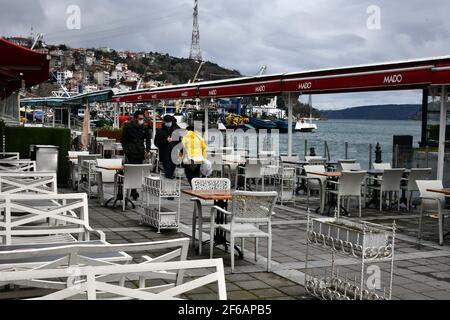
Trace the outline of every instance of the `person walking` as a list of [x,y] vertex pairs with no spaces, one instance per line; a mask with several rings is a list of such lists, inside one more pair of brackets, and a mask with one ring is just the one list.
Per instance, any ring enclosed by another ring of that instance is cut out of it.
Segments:
[[182,140],[182,149],[181,153],[183,160],[183,164],[185,169],[185,173],[189,183],[192,188],[192,180],[195,178],[199,178],[201,173],[201,166],[207,157],[206,151],[207,147],[205,140],[199,132],[196,132],[193,126],[187,126],[187,131]]
[[180,128],[176,123],[173,117],[167,114],[164,118],[164,122],[163,127],[156,132],[155,141],[155,145],[159,150],[159,156],[160,160],[163,164],[165,176],[168,179],[174,179],[175,170],[176,166],[172,160],[172,151],[179,141],[174,141],[172,137],[173,133]]
[[[144,124],[144,116],[142,111],[136,111],[134,115],[134,119],[125,124],[123,131],[122,145],[125,156],[125,164],[143,164],[145,157],[149,153],[151,144],[150,139],[150,134],[148,128]],[[134,188],[131,192],[131,197],[135,200],[140,196]]]

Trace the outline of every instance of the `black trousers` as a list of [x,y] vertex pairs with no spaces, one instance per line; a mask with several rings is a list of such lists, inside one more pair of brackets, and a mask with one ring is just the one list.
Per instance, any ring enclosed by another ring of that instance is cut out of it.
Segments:
[[176,166],[170,159],[168,160],[164,160],[163,163],[164,170],[165,176],[165,178],[169,179],[173,179],[173,178],[175,172]]
[[199,164],[184,164],[185,172],[187,178],[189,183],[191,186],[192,188],[192,180],[195,178],[199,178],[201,174],[200,171],[201,165]]

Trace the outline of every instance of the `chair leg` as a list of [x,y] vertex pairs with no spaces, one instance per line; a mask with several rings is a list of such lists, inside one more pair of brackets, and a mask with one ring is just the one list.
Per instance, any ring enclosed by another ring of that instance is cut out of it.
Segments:
[[122,211],[125,212],[126,210],[126,202],[127,194],[128,190],[124,188],[123,191],[123,193],[122,198],[123,196],[122,203]]
[[230,238],[230,246],[231,262],[231,273],[234,273],[234,240],[235,240],[234,236],[231,235]]
[[341,198],[338,194],[337,196],[337,217],[340,217],[340,206]]
[[210,259],[213,259],[214,239],[214,234],[215,228],[213,219],[210,223]]
[[202,207],[200,203],[198,206],[198,227],[199,251],[199,255],[202,255],[202,250],[203,242],[202,238],[203,234],[203,224]]
[[271,272],[271,260],[272,242],[272,237],[270,233],[268,238],[268,242],[267,249],[268,247],[267,257],[267,268],[268,272]]
[[361,201],[362,197],[361,195],[358,197],[359,201],[359,217],[362,218],[362,205]]
[[383,197],[383,193],[380,189],[380,212],[382,212]]
[[255,239],[255,244],[254,242],[255,246],[255,253],[254,251],[255,257],[255,262],[257,262],[258,248],[258,240],[260,239],[256,238]]
[[192,245],[194,250],[195,250],[196,238],[196,223],[197,207],[197,203],[195,203],[194,206],[193,214],[192,219]]
[[444,217],[442,212],[439,212],[438,214],[439,220],[438,218],[439,230],[439,245],[443,246],[444,242],[444,240],[443,235],[444,237],[443,230],[443,223]]
[[400,205],[401,195],[401,191],[399,191],[395,194],[397,194],[398,211],[400,212]]
[[422,228],[423,216],[423,205],[421,205],[420,208],[419,223],[418,238],[420,241],[421,237]]

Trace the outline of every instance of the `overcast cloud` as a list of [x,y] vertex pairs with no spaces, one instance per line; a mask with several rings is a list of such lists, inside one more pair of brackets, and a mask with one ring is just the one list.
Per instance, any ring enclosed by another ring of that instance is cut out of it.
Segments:
[[[268,66],[268,73],[286,72],[434,56],[450,55],[450,2],[446,0],[353,0],[200,0],[200,35],[204,58],[228,68],[236,69],[247,75],[255,75],[263,64]],[[167,1],[147,0],[0,0],[0,35],[28,35],[32,24],[35,32],[44,33],[47,44],[64,43],[74,47],[94,47],[107,46],[117,50],[156,51],[182,57],[188,57],[191,38],[193,0],[171,0]],[[363,94],[327,95],[314,97],[314,104],[322,108],[341,108],[350,106],[381,103],[420,103],[420,91]],[[81,10],[81,30],[68,30],[66,26],[68,16],[66,12],[68,5],[78,5]],[[366,23],[369,16],[366,8],[376,4],[381,10],[381,30],[369,30]]]

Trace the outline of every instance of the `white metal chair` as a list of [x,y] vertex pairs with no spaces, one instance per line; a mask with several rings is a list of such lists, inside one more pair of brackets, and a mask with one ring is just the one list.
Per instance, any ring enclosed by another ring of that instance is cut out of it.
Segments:
[[373,168],[376,170],[381,170],[392,169],[392,167],[390,163],[373,163]]
[[[278,172],[275,180],[278,187],[278,197],[277,201],[282,205],[287,202],[291,202],[295,205],[295,197],[296,175],[296,168],[288,167],[281,167],[283,168],[278,168]],[[269,166],[266,170],[271,168]]]
[[105,153],[108,152],[112,155],[114,151],[114,145],[116,142],[116,140],[114,139],[105,139],[100,142],[100,144],[102,147],[102,155],[103,159],[105,157]]
[[20,160],[20,154],[17,152],[1,152],[0,155],[0,159],[3,160]]
[[152,165],[148,164],[137,165],[129,164],[124,164],[124,171],[123,175],[118,175],[119,178],[116,183],[116,188],[120,185],[122,186],[123,190],[122,210],[125,212],[126,208],[126,201],[128,193],[133,189],[142,189],[142,183],[144,176],[150,175],[152,167]]
[[259,180],[261,183],[261,187],[263,191],[264,189],[264,181],[262,173],[262,169],[263,165],[259,162],[257,163],[247,163],[246,166],[238,166],[237,169],[235,180],[235,186],[237,189],[239,181],[239,177],[243,179],[244,187],[244,191],[247,190],[247,181],[252,178],[255,182],[255,190],[257,190]]
[[[195,201],[192,220],[192,231],[193,247],[195,250],[196,240],[196,236],[197,224],[198,226],[199,252],[200,256],[202,254],[203,234],[203,227],[204,223],[209,221],[209,217],[203,217],[203,206],[213,206],[215,202],[211,201],[207,201],[196,198],[192,198],[191,201]],[[231,183],[229,179],[223,178],[196,178],[192,180],[192,189],[195,191],[201,190],[224,191],[229,191],[231,188]]]
[[442,181],[438,180],[417,180],[416,183],[419,189],[421,202],[420,211],[419,225],[418,238],[421,239],[422,228],[423,218],[423,214],[426,212],[434,214],[437,214],[438,218],[439,238],[439,244],[443,246],[444,240],[444,221],[446,210],[446,199],[445,195],[428,191],[428,189],[443,189],[443,185]]
[[325,176],[321,176],[313,174],[314,172],[321,173],[325,173],[326,169],[324,165],[308,165],[303,167],[306,173],[307,202],[308,208],[310,201],[311,191],[318,191],[320,198],[320,211],[322,214],[324,209],[325,203],[325,197],[326,183],[327,179]]
[[385,169],[383,175],[381,179],[373,179],[381,183],[378,185],[366,185],[366,191],[370,189],[379,191],[380,195],[380,211],[382,211],[383,203],[383,195],[388,192],[393,193],[397,195],[398,205],[398,211],[400,211],[401,184],[401,180],[404,173],[405,169]]
[[116,195],[117,191],[115,187],[116,185],[116,172],[111,170],[105,170],[98,167],[118,167],[122,166],[122,159],[97,159],[96,169],[97,171],[98,187],[99,201],[101,205],[105,205],[105,195],[104,188],[105,184],[112,184],[114,187],[114,195]]
[[[234,273],[234,247],[236,238],[241,238],[241,249],[244,253],[244,238],[254,238],[255,242],[255,261],[257,261],[258,249],[258,238],[266,238],[268,242],[267,247],[267,269],[270,273],[271,267],[272,231],[271,218],[273,214],[273,210],[278,196],[276,192],[257,192],[235,191],[233,195],[231,211],[227,211],[217,206],[211,208],[210,236],[213,240],[215,229],[221,230],[229,234],[230,242],[231,266],[231,272]],[[228,223],[220,224],[216,224],[215,217],[218,212],[225,214],[229,218]],[[210,241],[210,258],[213,258],[214,241]],[[261,226],[267,226],[267,232],[261,230]]]
[[91,198],[93,191],[93,187],[97,182],[96,160],[102,156],[100,155],[88,155],[78,155],[78,190],[79,192],[83,191],[87,192],[89,198]]
[[402,187],[406,192],[407,204],[407,208],[409,212],[413,198],[414,192],[418,192],[420,190],[419,189],[416,182],[418,180],[429,180],[431,177],[432,173],[432,169],[430,168],[412,168],[407,180],[407,185]]
[[337,190],[327,190],[328,193],[333,194],[337,196],[337,207],[339,212],[341,205],[341,198],[347,198],[347,210],[349,209],[350,199],[352,197],[357,197],[359,202],[359,217],[363,216],[362,215],[362,211],[361,198],[362,198],[361,187],[366,175],[366,171],[343,171],[341,176],[338,182],[331,181],[328,183],[337,184]]
[[72,186],[72,189],[75,190],[78,182],[78,156],[87,156],[89,155],[89,151],[70,151],[69,150],[68,155],[70,159],[69,163],[70,165],[70,178]]
[[[78,193],[76,194],[40,194],[36,195],[24,194],[20,194],[0,195],[0,207],[3,212],[3,218],[0,222],[0,241],[3,245],[30,244],[48,244],[73,242],[82,241],[91,241],[91,234],[96,234],[101,241],[105,242],[105,234],[101,231],[93,230],[89,225],[88,203],[86,194]],[[12,213],[20,211],[21,216],[16,216]],[[45,223],[41,223],[44,219]]]

